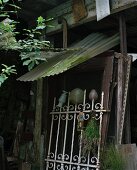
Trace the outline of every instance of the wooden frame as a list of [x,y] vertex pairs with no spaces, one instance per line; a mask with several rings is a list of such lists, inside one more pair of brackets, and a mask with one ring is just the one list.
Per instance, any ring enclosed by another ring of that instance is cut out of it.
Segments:
[[[55,88],[59,89],[59,84],[61,85],[62,83],[62,88],[66,87],[65,86],[65,82],[64,82],[68,75],[70,75],[76,73],[80,74],[85,72],[85,74],[89,71],[91,72],[100,70],[103,74],[101,86],[102,86],[100,90],[100,91],[104,91],[105,96],[104,99],[104,109],[110,110],[111,101],[112,97],[110,97],[110,90],[113,74],[113,67],[114,57],[114,53],[112,50],[111,52],[107,52],[95,57],[88,61],[84,63],[61,75],[56,76],[49,78],[48,79],[48,83],[47,87],[49,88],[49,87],[51,88],[48,94],[50,98],[48,102],[45,103],[48,103],[50,106],[51,98],[55,96]],[[107,134],[109,121],[109,117],[110,113],[105,113],[103,116],[103,122],[102,129],[103,127],[102,134],[102,145],[105,145]],[[45,127],[48,134],[48,124],[46,127],[44,124],[44,129]],[[47,112],[45,117],[47,119],[48,117]],[[48,121],[46,120],[44,121],[48,123]],[[44,108],[48,107],[49,106],[45,106]],[[52,91],[52,95],[51,93],[50,91]],[[60,83],[57,82],[60,81]],[[61,89],[61,86],[60,87]],[[47,102],[47,99],[46,100]]]

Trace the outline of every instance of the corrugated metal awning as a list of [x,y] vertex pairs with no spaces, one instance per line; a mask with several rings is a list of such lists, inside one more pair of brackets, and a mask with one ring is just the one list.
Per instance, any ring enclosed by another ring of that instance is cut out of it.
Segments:
[[22,76],[17,79],[17,80],[24,81],[33,81],[43,77],[56,75],[72,68],[92,58],[93,57],[98,55],[106,51],[119,44],[119,34],[116,34],[110,37],[107,36],[101,33],[92,33],[81,41],[74,45],[73,48],[81,48],[77,51],[68,51],[64,53],[65,52],[55,55],[48,60],[48,61],[41,64],[29,72]]

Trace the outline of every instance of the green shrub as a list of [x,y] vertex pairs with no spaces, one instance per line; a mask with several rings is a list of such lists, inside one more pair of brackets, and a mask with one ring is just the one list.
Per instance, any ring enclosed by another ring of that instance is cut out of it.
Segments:
[[90,120],[87,125],[84,131],[83,131],[82,146],[82,154],[86,156],[90,151],[94,154],[96,154],[96,150],[99,139],[99,127],[97,123],[97,119],[96,121],[94,118]]
[[101,157],[101,164],[102,168],[100,169],[105,170],[124,170],[125,168],[125,160],[122,155],[118,150],[119,149],[116,149],[115,145],[110,145],[107,149],[106,147],[106,151],[104,148],[104,151]]

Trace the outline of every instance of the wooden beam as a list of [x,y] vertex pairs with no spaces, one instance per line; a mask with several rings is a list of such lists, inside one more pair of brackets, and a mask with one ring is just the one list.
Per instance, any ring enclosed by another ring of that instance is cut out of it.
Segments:
[[[87,0],[85,0],[85,5],[87,10],[88,16],[78,22],[75,22],[72,10],[72,1],[70,0],[66,2],[50,10],[43,14],[44,17],[44,15],[49,18],[52,17],[53,19],[49,24],[54,26],[52,27],[47,27],[46,33],[49,35],[54,33],[57,32],[62,31],[62,25],[58,23],[58,18],[62,16],[63,17],[67,20],[68,26],[70,28],[80,25],[84,23],[86,23],[90,21],[96,20],[96,8],[95,1]],[[130,8],[137,5],[137,0],[121,0],[119,1],[113,0],[110,1],[111,9],[111,14],[122,11],[122,10]]]
[[63,28],[63,48],[67,48],[67,37],[68,39],[67,34],[68,34],[67,31],[67,22],[64,18],[62,22]]
[[126,22],[125,17],[123,13],[121,13],[119,17],[119,25],[120,39],[120,46],[121,54],[126,55],[127,55],[127,41],[126,26]]
[[[109,108],[111,103],[110,98],[110,85],[111,85],[110,83],[112,82],[113,66],[114,56],[109,56],[108,58],[107,56],[106,63],[106,64],[103,75],[102,87],[102,91],[104,91],[104,108],[107,110],[111,109]],[[103,114],[102,127],[102,146],[106,145],[105,144],[108,130],[109,116],[110,118],[109,114],[111,113],[105,113]]]
[[37,79],[37,89],[36,102],[36,106],[35,121],[34,136],[34,148],[35,158],[35,162],[39,167],[40,163],[40,151],[41,145],[40,147],[41,143],[41,128],[42,122],[41,124],[42,120],[41,122],[42,118],[42,99],[43,83],[43,79],[39,79],[38,81]]
[[122,55],[119,55],[118,60],[118,72],[117,77],[118,75],[117,80],[118,83],[117,88],[117,143],[119,143],[120,127],[121,127],[120,123],[122,115],[123,104],[124,86],[124,61],[123,56],[125,55],[126,57],[127,53],[127,40],[126,35],[127,37],[126,32],[126,22],[125,17],[123,13],[121,13],[119,17],[119,24],[120,40],[120,50]]
[[117,138],[116,140],[118,144],[119,133],[120,123],[120,122],[122,110],[122,105],[123,99],[122,101],[123,97],[123,57],[122,59],[121,55],[115,57],[118,57],[118,64],[117,79],[117,100],[116,98],[117,106],[116,112],[117,118]]

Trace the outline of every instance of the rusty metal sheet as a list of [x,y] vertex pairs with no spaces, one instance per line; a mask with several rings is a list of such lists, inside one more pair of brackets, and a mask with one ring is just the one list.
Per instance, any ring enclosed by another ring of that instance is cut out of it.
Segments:
[[104,18],[109,15],[110,15],[110,7],[109,0],[96,0],[96,6],[97,20],[98,21]]
[[71,52],[68,51],[66,54],[62,54],[54,57],[48,60],[48,62],[45,62],[41,64],[29,72],[17,79],[17,80],[24,81],[33,81],[38,79],[39,78],[43,77],[56,75],[68,70],[100,54],[106,51],[119,44],[119,34],[114,35],[111,37],[109,37],[103,34],[99,33],[93,33],[89,35],[81,41],[74,45],[73,48],[81,48],[77,51]]
[[72,3],[72,8],[73,10],[72,11],[75,22],[77,22],[86,17],[88,13],[87,12],[87,11],[84,0],[73,0]]

